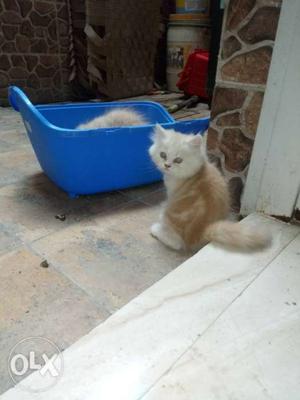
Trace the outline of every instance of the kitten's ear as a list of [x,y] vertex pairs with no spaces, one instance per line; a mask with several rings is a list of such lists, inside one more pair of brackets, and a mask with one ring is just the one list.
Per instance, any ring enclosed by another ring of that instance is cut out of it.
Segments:
[[200,147],[203,143],[203,136],[202,138],[201,134],[195,134],[197,135],[193,135],[189,136],[189,138],[188,142],[191,146],[196,147]]
[[164,128],[159,124],[157,123],[154,128],[152,136],[152,139],[153,141],[162,139],[166,137],[166,132]]

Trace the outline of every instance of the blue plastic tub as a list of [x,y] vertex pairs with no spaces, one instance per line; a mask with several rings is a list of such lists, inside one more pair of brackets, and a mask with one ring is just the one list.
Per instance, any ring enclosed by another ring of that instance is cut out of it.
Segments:
[[[25,127],[38,160],[43,170],[52,181],[72,197],[82,194],[89,194],[108,191],[146,184],[160,180],[162,176],[152,163],[148,153],[148,149],[150,145],[150,135],[155,124],[159,123],[166,128],[172,128],[185,133],[194,133],[203,132],[208,128],[209,118],[180,122],[176,122],[162,106],[154,102],[143,101],[137,102],[77,103],[34,106],[26,96],[19,88],[12,86],[9,90],[9,100],[13,108],[21,113]],[[114,107],[132,107],[142,114],[150,124],[145,126],[80,130],[74,129],[78,124],[104,113]]]

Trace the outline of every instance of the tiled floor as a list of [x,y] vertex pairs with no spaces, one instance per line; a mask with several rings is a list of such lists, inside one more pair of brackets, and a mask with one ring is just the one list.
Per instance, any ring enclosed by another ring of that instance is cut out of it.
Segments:
[[241,253],[229,251],[210,244],[206,246],[195,255],[119,310],[85,336],[80,339],[63,353],[64,367],[59,380],[53,379],[56,384],[49,389],[38,393],[31,391],[45,387],[51,380],[36,372],[22,382],[27,391],[18,386],[1,396],[0,400],[166,400],[299,400],[300,386],[300,290],[300,226],[285,223],[253,213],[240,223],[253,227],[264,226],[273,236],[272,245],[264,251],[253,253]]
[[[12,385],[7,370],[6,360],[10,349],[20,340],[28,336],[46,336],[63,349],[67,347],[141,292],[183,262],[188,256],[169,251],[149,235],[149,227],[159,213],[159,203],[164,199],[164,192],[161,184],[107,194],[69,199],[67,195],[55,187],[41,171],[28,141],[19,115],[10,109],[0,108],[0,315],[0,394]],[[40,263],[46,258],[50,268],[41,268]],[[65,215],[65,221],[57,219],[56,215]]]

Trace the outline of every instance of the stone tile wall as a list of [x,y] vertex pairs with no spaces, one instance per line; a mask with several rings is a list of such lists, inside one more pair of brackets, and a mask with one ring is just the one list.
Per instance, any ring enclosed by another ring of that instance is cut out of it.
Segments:
[[7,86],[13,84],[21,86],[34,102],[47,102],[64,100],[70,98],[70,87],[68,82],[70,73],[70,61],[69,56],[70,46],[68,0],[0,0],[0,105],[7,105]]
[[84,32],[86,17],[85,0],[70,0],[70,13],[72,28],[72,37],[73,41],[72,45],[72,49],[73,61],[70,66],[71,79],[72,85],[72,91],[75,98],[81,100],[88,98],[95,97],[95,94],[90,87],[89,78],[87,70],[87,39]]
[[210,154],[216,161],[224,173],[231,189],[233,198],[233,208],[239,209],[241,195],[246,177],[251,155],[264,94],[280,12],[281,0],[229,0],[224,16],[222,39],[220,50],[216,85],[213,98],[211,114],[212,120],[208,135],[208,146]]

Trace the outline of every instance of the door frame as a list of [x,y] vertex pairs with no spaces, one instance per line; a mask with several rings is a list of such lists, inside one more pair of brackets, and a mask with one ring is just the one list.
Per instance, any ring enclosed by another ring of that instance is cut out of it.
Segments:
[[241,206],[241,215],[247,215],[255,211],[288,219],[292,218],[295,208],[300,189],[300,53],[299,49],[300,37],[300,0],[283,0],[266,88],[258,127]]

